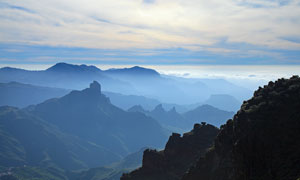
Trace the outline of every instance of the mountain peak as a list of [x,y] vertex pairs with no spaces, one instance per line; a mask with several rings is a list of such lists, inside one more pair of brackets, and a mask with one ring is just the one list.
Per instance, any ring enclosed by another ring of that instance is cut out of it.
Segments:
[[47,69],[46,71],[59,72],[96,72],[101,71],[100,69],[94,66],[89,66],[82,64],[83,65],[78,65],[70,64],[62,62],[60,62],[56,64]]
[[138,66],[134,66],[129,68],[115,69],[110,69],[105,72],[107,72],[113,74],[119,74],[133,76],[131,75],[137,76],[135,75],[144,76],[159,76],[159,73],[156,71],[155,70],[142,67]]
[[98,91],[99,92],[100,91],[101,93],[101,86],[97,81],[93,81],[90,85],[90,87],[89,85],[90,89],[95,90],[93,91]]
[[153,111],[165,111],[162,105],[163,104],[158,104],[154,109]]
[[146,110],[140,105],[136,105],[132,106],[132,107],[128,109],[128,112],[139,112],[146,113]]

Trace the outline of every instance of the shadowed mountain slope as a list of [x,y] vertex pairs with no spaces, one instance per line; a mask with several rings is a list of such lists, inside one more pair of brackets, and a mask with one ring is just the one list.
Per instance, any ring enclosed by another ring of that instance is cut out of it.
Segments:
[[212,144],[214,139],[219,131],[215,126],[203,124],[195,124],[194,129],[190,132],[184,134],[181,138],[180,134],[173,133],[170,137],[163,151],[149,150],[144,151],[143,162],[142,167],[128,174],[124,174],[121,179],[122,180],[173,180],[180,179],[182,176],[191,165],[197,161],[195,160],[205,153],[207,148],[209,148]]
[[21,108],[26,107],[26,106],[35,104],[40,103],[48,99],[56,97],[60,97],[67,94],[70,90],[55,88],[44,87],[31,85],[29,84],[24,84],[16,82],[11,82],[7,83],[0,83],[0,106],[6,105],[9,106],[13,106]]
[[300,135],[299,131],[300,127],[300,79],[297,75],[289,79],[280,79],[275,82],[271,82],[262,88],[258,89],[250,100],[244,102],[241,108],[231,121],[230,119],[222,128],[215,141],[215,144],[210,152],[208,152],[204,158],[199,159],[196,166],[190,169],[183,179],[188,180],[202,179],[209,180],[269,180],[294,180],[300,177]]
[[157,147],[161,147],[166,140],[166,136],[165,131],[155,120],[140,113],[130,113],[122,110],[111,104],[109,99],[101,93],[101,88],[100,84],[94,81],[90,86],[91,87],[80,91],[74,91],[63,97],[55,99],[51,99],[35,106],[29,107],[30,112],[38,116],[57,127],[64,132],[71,134],[92,142],[122,156],[126,155],[129,153],[134,152],[145,146]]
[[118,155],[108,151],[104,148],[80,139],[80,138],[63,133],[53,126],[34,115],[25,111],[12,107],[4,106],[0,108],[0,165],[4,167],[20,167],[25,165],[42,167],[55,166],[66,169],[77,169],[103,165],[121,159]]

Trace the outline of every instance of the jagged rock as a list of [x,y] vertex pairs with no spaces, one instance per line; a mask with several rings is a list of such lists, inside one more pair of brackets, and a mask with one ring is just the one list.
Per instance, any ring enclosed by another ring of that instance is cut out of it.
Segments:
[[90,89],[91,89],[97,92],[101,92],[101,85],[96,81],[92,81],[94,82],[90,84]]
[[254,97],[249,100],[244,102],[241,108],[236,115],[223,126],[215,141],[214,147],[206,154],[204,158],[200,158],[195,166],[184,176],[183,180],[193,180],[197,179],[210,180],[294,180],[300,177],[300,117],[300,79],[297,75],[289,79],[280,79],[274,83],[270,82],[267,86],[260,88],[254,93]]
[[211,125],[201,124],[195,124],[194,128],[191,132],[185,133],[182,137],[179,133],[174,133],[170,136],[168,141],[163,151],[149,150],[149,149],[144,151],[143,164],[141,168],[134,171],[129,174],[124,174],[121,179],[124,180],[142,180],[167,180],[180,179],[185,172],[199,157],[205,153],[207,149],[212,145],[213,140],[216,136],[219,131],[219,129]]
[[162,104],[157,105],[154,109],[153,112],[165,112],[164,107],[163,109]]

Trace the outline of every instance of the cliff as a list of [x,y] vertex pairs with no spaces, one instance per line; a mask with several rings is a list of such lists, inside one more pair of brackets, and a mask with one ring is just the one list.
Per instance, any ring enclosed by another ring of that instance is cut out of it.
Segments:
[[207,149],[212,145],[214,139],[219,131],[216,127],[204,123],[200,124],[195,124],[193,129],[191,132],[183,134],[183,136],[174,132],[170,137],[163,151],[159,151],[153,150],[148,149],[144,151],[143,159],[143,163],[142,167],[128,174],[124,174],[121,179],[126,180],[130,179],[133,180],[137,179],[150,180],[157,180],[180,179],[186,171],[199,157],[205,153]]
[[234,117],[221,127],[221,130],[216,139],[212,150],[205,155],[205,157],[198,160],[197,165],[190,169],[188,173],[184,176],[183,180],[192,180],[196,179],[211,180],[290,180],[294,180],[300,177],[300,117],[300,79],[297,75],[289,79],[280,79],[275,82],[271,82],[262,88],[258,89],[250,100],[244,102],[241,108]]

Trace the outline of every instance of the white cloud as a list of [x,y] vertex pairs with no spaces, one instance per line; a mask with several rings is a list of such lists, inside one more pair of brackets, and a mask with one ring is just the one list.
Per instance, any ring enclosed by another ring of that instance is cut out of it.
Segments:
[[[37,1],[33,0],[2,0],[7,6],[2,7],[0,14],[0,42],[6,42],[70,46],[111,49],[144,48],[172,48],[181,47],[193,50],[205,49],[219,53],[230,52],[234,50],[214,46],[220,39],[226,37],[227,41],[233,43],[246,43],[267,48],[300,50],[300,44],[286,40],[281,37],[300,37],[300,11],[299,0],[284,1],[272,0],[212,0],[208,1],[202,0],[158,0],[154,1],[134,0],[50,0]],[[13,6],[22,7],[31,11],[23,10],[19,8],[8,8]]]

